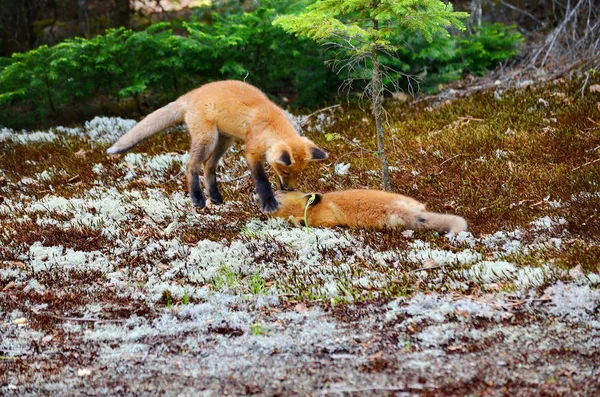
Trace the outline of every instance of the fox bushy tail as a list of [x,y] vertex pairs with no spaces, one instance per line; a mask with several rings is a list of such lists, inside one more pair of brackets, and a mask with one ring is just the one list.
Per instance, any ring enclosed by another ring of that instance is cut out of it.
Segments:
[[447,214],[443,214],[432,212],[427,212],[425,211],[418,214],[415,225],[410,225],[413,227],[419,229],[432,229],[439,232],[456,234],[463,231],[467,231],[467,223],[465,219],[459,216]]
[[116,154],[126,152],[142,141],[152,136],[169,127],[175,126],[183,121],[186,109],[184,98],[180,98],[157,110],[145,117],[142,121],[137,124],[114,143],[111,147],[107,149],[107,153],[112,154]]

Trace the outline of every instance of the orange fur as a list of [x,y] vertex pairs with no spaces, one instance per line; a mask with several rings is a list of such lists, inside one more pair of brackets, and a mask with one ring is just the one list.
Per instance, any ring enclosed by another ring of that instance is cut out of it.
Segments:
[[[467,223],[463,218],[455,215],[441,214],[426,211],[425,205],[407,196],[376,190],[348,190],[322,194],[316,193],[316,201],[307,208],[307,221],[310,226],[321,227],[330,227],[341,226],[377,229],[390,228],[423,229],[430,229],[446,233],[456,233],[467,230]],[[296,225],[304,225],[304,212],[308,201],[313,193],[291,192],[277,192],[276,197],[280,204],[279,209],[272,215],[287,219]]]
[[265,160],[273,167],[278,177],[278,182],[283,189],[291,189],[295,187],[298,175],[308,164],[311,160],[319,160],[327,158],[327,154],[316,146],[313,142],[299,134],[281,108],[272,102],[257,88],[243,82],[230,80],[210,83],[193,90],[171,103],[149,115],[119,139],[107,152],[112,154],[125,152],[144,140],[166,128],[185,121],[191,137],[190,159],[187,166],[186,175],[191,197],[195,205],[201,208],[205,206],[205,199],[197,179],[199,172],[203,168],[205,185],[213,202],[219,203],[223,200],[217,188],[215,170],[219,160],[236,140],[244,141],[247,162],[257,184],[257,192],[261,198],[262,210],[266,212],[273,212],[278,207],[262,165]]

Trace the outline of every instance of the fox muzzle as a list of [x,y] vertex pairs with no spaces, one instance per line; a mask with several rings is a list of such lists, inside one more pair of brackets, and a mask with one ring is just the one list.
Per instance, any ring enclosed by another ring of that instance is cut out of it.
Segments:
[[286,182],[280,175],[278,179],[279,181],[279,186],[281,190],[286,191],[293,191],[295,187],[295,180],[288,179]]

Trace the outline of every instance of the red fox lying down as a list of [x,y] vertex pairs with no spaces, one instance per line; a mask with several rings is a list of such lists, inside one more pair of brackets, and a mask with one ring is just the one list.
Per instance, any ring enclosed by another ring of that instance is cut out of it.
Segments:
[[325,193],[312,193],[277,191],[276,198],[281,205],[273,215],[287,219],[298,226],[305,226],[304,216],[307,203],[313,194],[316,196],[306,210],[306,216],[309,226],[320,227],[333,227],[338,226],[357,227],[374,229],[393,228],[418,229],[428,229],[446,233],[457,233],[467,230],[467,223],[461,216],[435,213],[426,211],[425,205],[412,198],[401,195],[378,190],[347,190]]

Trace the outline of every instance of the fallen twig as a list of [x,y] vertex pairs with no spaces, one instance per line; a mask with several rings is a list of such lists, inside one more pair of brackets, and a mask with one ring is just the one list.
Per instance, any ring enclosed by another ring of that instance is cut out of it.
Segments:
[[463,154],[458,154],[454,156],[445,160],[439,165],[440,167],[446,163],[452,160],[457,157],[461,156]]
[[465,121],[463,120],[470,121],[479,121],[483,122],[484,120],[485,119],[476,118],[469,116],[462,116],[457,118],[459,119],[457,120]]
[[250,176],[250,172],[247,172],[242,175],[241,176],[230,179],[223,179],[218,182],[225,183],[230,183],[246,178]]
[[444,266],[442,265],[432,265],[434,266],[423,267],[411,270],[409,273],[414,273],[425,270],[430,270],[440,268]]
[[538,19],[532,14],[511,4],[504,2],[506,1],[500,0],[500,3],[508,8],[509,8],[518,12],[530,18],[536,22],[541,26],[540,30],[541,29],[545,28],[547,24],[543,22]]
[[335,167],[341,159],[347,156],[354,154],[361,154],[364,152],[362,148],[360,149],[351,151],[343,154],[338,157],[333,164],[335,170]]
[[175,175],[168,180],[167,182],[170,182],[177,178],[185,172],[181,171]]
[[583,101],[584,97],[585,89],[588,83],[590,77],[590,73],[589,72],[585,72],[586,78],[583,85],[581,89],[581,97]]
[[522,305],[526,303],[539,302],[546,302],[551,300],[550,298],[542,297],[541,298],[523,299],[514,302],[510,302],[505,304],[495,305],[503,308],[508,307],[517,307]]
[[412,388],[406,388],[399,386],[371,386],[373,387],[357,388],[345,388],[329,389],[321,390],[318,394],[338,394],[353,393],[357,393],[373,391],[397,391],[395,392],[415,390]]
[[300,123],[302,128],[303,127],[307,124],[311,117],[315,115],[341,106],[340,104],[336,104],[336,105],[329,106],[318,110],[308,115],[304,116],[303,117],[301,123]]
[[50,313],[40,312],[39,312],[35,314],[37,314],[46,315],[51,317],[57,319],[65,321],[86,322],[102,323],[103,322],[109,323],[114,322],[124,322],[127,320],[123,319],[118,319],[110,320],[95,318],[73,317],[58,316]]
[[529,199],[520,200],[520,201],[516,203],[511,203],[509,206],[510,209],[517,207],[521,207],[523,205],[528,202],[532,202],[535,200]]
[[587,162],[579,166],[572,169],[572,171],[574,171],[586,166],[597,162],[600,161],[600,158],[590,161]]

